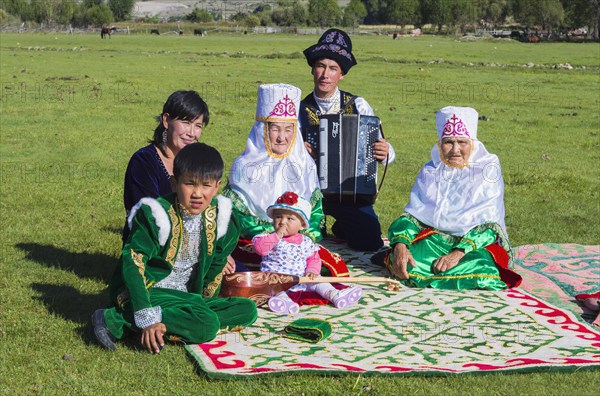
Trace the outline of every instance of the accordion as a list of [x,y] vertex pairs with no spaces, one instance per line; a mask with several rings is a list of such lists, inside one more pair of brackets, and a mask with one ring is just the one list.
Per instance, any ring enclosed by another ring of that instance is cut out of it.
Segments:
[[320,122],[318,136],[308,136],[308,141],[312,144],[318,155],[317,164],[320,187],[325,198],[330,201],[344,203],[374,204],[378,192],[377,181],[377,175],[378,161],[374,158],[373,145],[382,135],[380,119],[374,116],[363,116],[356,114],[332,114],[320,116]]

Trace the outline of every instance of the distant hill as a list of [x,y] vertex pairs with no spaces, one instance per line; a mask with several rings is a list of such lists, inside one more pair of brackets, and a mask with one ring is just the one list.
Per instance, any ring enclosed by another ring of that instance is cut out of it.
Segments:
[[[175,16],[182,16],[188,14],[195,8],[205,9],[213,13],[221,14],[226,19],[239,12],[246,13],[250,13],[257,7],[262,4],[268,4],[273,7],[277,5],[277,1],[235,0],[228,1],[224,0],[152,0],[150,1],[139,1],[135,3],[133,14],[134,18],[139,18],[147,16],[158,16],[164,18]],[[339,6],[345,6],[350,0],[338,0]],[[308,3],[307,0],[302,3]]]

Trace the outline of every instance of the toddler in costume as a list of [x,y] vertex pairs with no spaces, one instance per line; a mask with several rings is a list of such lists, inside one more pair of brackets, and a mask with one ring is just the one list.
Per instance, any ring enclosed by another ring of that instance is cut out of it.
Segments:
[[[311,210],[311,205],[307,200],[293,192],[286,192],[278,198],[277,202],[267,208],[267,215],[273,219],[274,232],[267,234],[256,235],[252,241],[255,250],[262,258],[260,271],[282,273],[297,276],[305,276],[314,279],[319,276],[321,268],[321,260],[318,253],[318,246],[308,237],[300,233],[300,230],[308,228]],[[362,289],[356,286],[337,291],[330,283],[320,283],[316,284],[301,284],[293,286],[289,291],[313,291],[329,301],[338,308],[343,308],[354,304],[362,297]],[[270,298],[268,302],[269,307],[273,312],[295,314],[299,312],[299,306],[284,291]]]

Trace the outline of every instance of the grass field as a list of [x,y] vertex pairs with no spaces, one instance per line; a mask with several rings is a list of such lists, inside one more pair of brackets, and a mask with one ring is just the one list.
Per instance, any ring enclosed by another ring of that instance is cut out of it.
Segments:
[[[0,39],[0,153],[1,173],[0,224],[3,229],[0,289],[0,394],[367,394],[371,395],[400,394],[593,394],[600,386],[598,373],[590,372],[424,378],[360,377],[323,378],[304,375],[233,382],[210,381],[198,372],[181,347],[169,346],[158,356],[151,356],[128,344],[113,353],[100,349],[94,341],[89,322],[92,311],[108,303],[105,289],[119,253],[124,211],[122,207],[123,174],[130,155],[150,137],[165,98],[175,89],[196,89],[210,105],[211,121],[201,140],[218,147],[229,165],[242,150],[254,118],[257,84],[283,81],[300,87],[307,94],[312,87],[312,79],[301,51],[316,40],[314,36],[210,35],[206,37],[122,35],[103,40],[97,35],[31,34],[1,34]],[[478,137],[501,159],[506,185],[507,230],[514,246],[546,242],[600,244],[600,165],[600,46],[596,44],[526,44],[498,40],[468,41],[431,37],[405,38],[395,41],[383,36],[354,36],[353,41],[358,64],[342,83],[342,88],[365,97],[382,119],[387,139],[394,145],[399,159],[389,169],[385,187],[376,206],[385,229],[402,212],[417,171],[426,160],[436,137],[434,111],[446,105],[471,105],[489,120],[480,122]],[[568,63],[575,69],[553,69],[553,65]]]

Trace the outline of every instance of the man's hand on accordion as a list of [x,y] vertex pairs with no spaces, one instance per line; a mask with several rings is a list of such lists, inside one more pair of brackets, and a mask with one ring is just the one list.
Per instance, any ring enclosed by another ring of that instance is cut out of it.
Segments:
[[317,154],[313,147],[310,143],[306,142],[304,142],[305,147],[309,155],[315,159],[317,158]]
[[374,143],[373,148],[373,155],[376,160],[381,162],[386,160],[387,156],[389,152],[389,145],[385,139],[384,138],[380,138],[377,142]]

